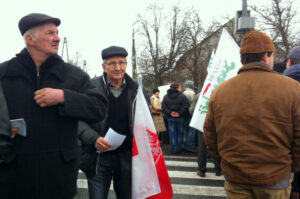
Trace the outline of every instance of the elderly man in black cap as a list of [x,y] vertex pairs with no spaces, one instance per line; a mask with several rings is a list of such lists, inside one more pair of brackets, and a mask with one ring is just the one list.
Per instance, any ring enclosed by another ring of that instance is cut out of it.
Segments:
[[26,130],[26,135],[17,134],[13,139],[14,148],[9,156],[12,161],[5,161],[0,164],[0,198],[19,199],[70,199],[75,196],[77,188],[77,180],[80,152],[77,139],[77,129],[79,120],[92,122],[105,117],[107,110],[107,99],[96,89],[90,84],[89,76],[79,68],[64,62],[57,54],[60,40],[57,28],[61,20],[42,14],[35,13],[24,16],[19,22],[19,28],[27,46],[12,59],[0,65],[0,78],[7,104],[10,120],[20,119],[25,121],[26,125],[22,125]]
[[[104,72],[103,76],[93,79],[92,82],[102,93],[106,95],[109,100],[108,113],[106,119],[94,124],[89,125],[82,122],[79,125],[79,138],[82,142],[85,152],[82,156],[81,168],[85,173],[88,179],[89,199],[107,199],[112,178],[113,180],[114,189],[118,199],[131,199],[131,162],[132,152],[134,103],[137,92],[138,86],[135,81],[126,74],[127,62],[126,58],[128,54],[124,47],[112,46],[102,50],[103,68]],[[111,143],[104,139],[109,128],[121,134],[126,136],[124,141],[116,150],[110,150]],[[145,98],[149,98],[147,95]]]

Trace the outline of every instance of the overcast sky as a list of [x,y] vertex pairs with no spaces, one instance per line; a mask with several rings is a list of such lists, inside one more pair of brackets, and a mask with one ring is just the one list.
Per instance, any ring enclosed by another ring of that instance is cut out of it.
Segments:
[[[62,23],[59,27],[59,33],[61,40],[59,54],[61,54],[63,43],[63,38],[66,37],[68,41],[69,57],[72,59],[77,51],[81,54],[80,60],[86,60],[88,68],[88,73],[92,76],[102,74],[101,61],[101,50],[109,46],[114,45],[123,46],[129,51],[129,61],[131,57],[132,37],[133,22],[137,19],[137,15],[145,13],[145,7],[155,0],[59,0],[44,1],[40,0],[9,0],[1,3],[0,12],[1,31],[0,62],[10,59],[24,47],[24,42],[18,29],[18,22],[21,17],[30,13],[36,12],[43,13],[60,18]],[[241,10],[242,6],[242,0],[184,0],[180,1],[172,0],[158,0],[159,4],[167,8],[175,4],[179,5],[186,8],[193,6],[200,11],[200,15],[203,21],[207,23],[214,18],[217,19],[223,16],[227,16],[234,17],[237,10]],[[131,74],[131,63],[129,65],[127,73]],[[66,50],[63,57],[66,61]],[[250,0],[254,2],[259,0]],[[78,64],[82,65],[82,61]]]

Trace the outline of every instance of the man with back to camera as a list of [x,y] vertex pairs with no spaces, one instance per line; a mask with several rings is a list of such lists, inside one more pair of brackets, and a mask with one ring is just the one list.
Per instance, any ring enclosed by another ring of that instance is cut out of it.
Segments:
[[293,176],[292,171],[298,171],[300,168],[300,84],[294,80],[273,72],[273,55],[275,48],[272,41],[265,33],[255,30],[245,33],[240,49],[242,66],[238,72],[237,76],[219,85],[213,92],[210,98],[208,110],[204,126],[204,136],[211,156],[220,164],[226,180],[224,185],[228,199],[249,198],[280,199],[289,198]]
[[105,116],[107,100],[90,84],[88,75],[79,68],[64,62],[57,54],[60,40],[57,28],[60,24],[60,19],[38,13],[32,13],[21,18],[19,22],[19,29],[26,43],[26,47],[12,59],[0,65],[0,76],[4,94],[6,98],[10,120],[19,119],[24,119],[26,126],[26,137],[18,134],[13,138],[14,148],[12,152],[15,156],[10,163],[0,164],[0,173],[11,172],[10,181],[5,181],[1,178],[0,199],[42,199],[72,199],[76,193],[80,150],[78,146],[77,135],[78,120],[94,121]]
[[[93,124],[88,124],[80,121],[78,134],[83,146],[84,151],[81,157],[81,168],[85,173],[88,179],[89,199],[107,199],[112,178],[114,189],[117,199],[131,199],[132,193],[132,175],[131,171],[132,165],[132,150],[133,130],[135,102],[138,86],[136,82],[126,73],[127,63],[126,58],[128,54],[125,48],[117,46],[111,46],[102,50],[102,56],[103,62],[102,67],[104,72],[102,76],[96,78],[91,80],[92,84],[96,86],[100,92],[107,96],[109,100],[108,113],[105,119]],[[111,144],[104,138],[109,128],[111,128],[115,131],[126,136],[124,141],[117,149],[110,151],[106,151],[110,148]],[[144,92],[145,99],[149,99],[148,95]],[[97,150],[101,152],[97,154]]]
[[[283,74],[296,80],[299,82],[300,82],[300,46],[294,46],[296,47],[292,48],[287,57],[286,70],[284,70]],[[292,184],[291,198],[294,199],[299,199],[300,185],[300,171],[296,172],[295,171],[294,178]]]

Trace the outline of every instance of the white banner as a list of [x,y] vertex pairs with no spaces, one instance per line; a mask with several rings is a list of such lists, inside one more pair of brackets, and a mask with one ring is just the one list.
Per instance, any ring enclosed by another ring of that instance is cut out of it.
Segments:
[[190,123],[190,126],[195,128],[203,132],[203,127],[208,107],[209,101],[210,96],[212,92],[218,85],[224,81],[229,79],[235,76],[242,65],[240,59],[239,47],[229,33],[224,29],[223,29],[218,45],[218,47],[212,61],[210,69],[208,70],[208,74],[201,90],[200,96],[196,105],[195,110]]

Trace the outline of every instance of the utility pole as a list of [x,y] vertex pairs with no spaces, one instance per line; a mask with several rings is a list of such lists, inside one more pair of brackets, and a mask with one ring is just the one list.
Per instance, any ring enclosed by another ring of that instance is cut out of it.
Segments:
[[134,31],[133,29],[133,33],[132,48],[132,75],[133,79],[137,79],[137,72],[136,59],[136,55],[135,44]]
[[64,37],[62,51],[61,57],[63,58],[64,51],[64,47],[66,46],[67,60],[67,62],[69,62],[69,58],[68,47],[67,39],[68,38]]
[[85,71],[87,74],[87,67],[86,60],[83,60],[83,69],[82,67],[83,71]]

